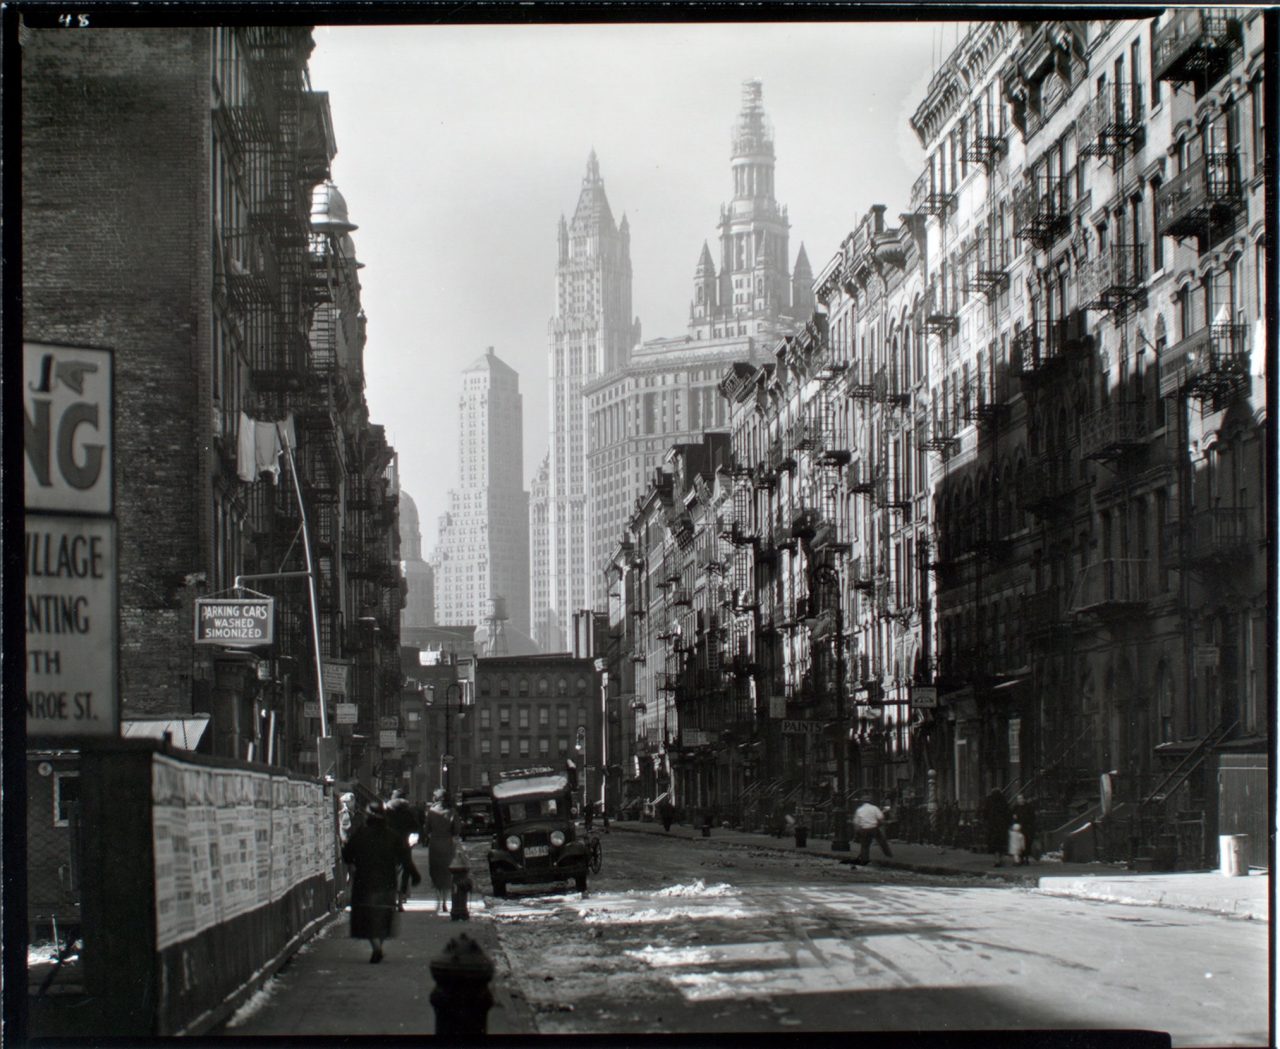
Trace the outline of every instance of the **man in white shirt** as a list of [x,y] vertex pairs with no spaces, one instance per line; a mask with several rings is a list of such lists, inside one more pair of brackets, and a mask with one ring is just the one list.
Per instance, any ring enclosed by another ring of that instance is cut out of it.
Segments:
[[884,814],[870,799],[864,799],[853,814],[854,829],[860,846],[860,852],[856,863],[865,864],[870,861],[870,846],[874,839],[885,857],[893,856],[883,829]]

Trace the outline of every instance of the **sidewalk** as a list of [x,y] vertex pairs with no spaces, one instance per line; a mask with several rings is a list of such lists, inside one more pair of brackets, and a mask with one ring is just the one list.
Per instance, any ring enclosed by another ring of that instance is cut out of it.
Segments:
[[[456,921],[436,914],[430,888],[418,887],[400,917],[399,936],[386,942],[383,962],[371,965],[369,942],[348,937],[349,912],[340,912],[220,1029],[211,1033],[235,1038],[296,1034],[304,1017],[305,1029],[333,1036],[369,1034],[371,1010],[377,1014],[376,1029],[380,1035],[434,1035],[436,1015],[429,999],[435,985],[429,966],[455,937],[465,934],[479,944],[496,968],[490,987],[495,1001],[488,1014],[488,1034],[523,1034],[534,1029],[526,1005],[513,994],[506,959],[498,943],[496,928],[486,913],[482,892],[473,893],[469,901],[470,920]],[[477,878],[480,889],[487,888],[487,878]]]
[[[893,868],[931,874],[988,878],[1036,889],[1047,894],[1103,901],[1144,904],[1201,911],[1265,921],[1269,918],[1270,879],[1268,871],[1254,870],[1249,877],[1226,877],[1215,871],[1156,873],[1130,871],[1120,863],[1067,863],[1044,860],[1024,866],[995,866],[990,855],[959,849],[890,840],[893,858],[885,858],[873,844],[870,868]],[[806,849],[798,849],[792,838],[713,827],[708,841],[716,846],[731,845],[828,856],[850,864],[858,851],[854,842],[849,852],[832,852],[829,838],[809,836]],[[611,831],[664,835],[660,823],[610,820]],[[700,827],[674,823],[670,835],[704,841]]]

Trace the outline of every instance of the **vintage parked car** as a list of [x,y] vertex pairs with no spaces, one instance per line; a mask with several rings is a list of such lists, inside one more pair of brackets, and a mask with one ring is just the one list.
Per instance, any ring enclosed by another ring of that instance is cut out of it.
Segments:
[[458,806],[461,826],[460,835],[464,841],[469,837],[484,837],[491,833],[493,823],[491,792],[487,789],[463,789]]
[[508,885],[572,881],[579,892],[586,892],[589,858],[587,846],[576,834],[573,812],[573,793],[577,783],[574,770],[558,771],[552,768],[537,768],[509,774],[492,787],[493,845],[488,855],[489,871],[494,894],[501,897],[506,895]]

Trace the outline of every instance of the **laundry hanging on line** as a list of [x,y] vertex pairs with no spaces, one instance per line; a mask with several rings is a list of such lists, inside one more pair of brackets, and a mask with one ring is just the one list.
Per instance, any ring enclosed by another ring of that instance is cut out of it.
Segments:
[[293,416],[289,414],[283,421],[255,420],[245,413],[240,412],[240,427],[237,444],[237,475],[241,480],[252,483],[263,473],[269,474],[273,484],[277,483],[280,470],[279,456],[286,448],[296,448],[296,440]]

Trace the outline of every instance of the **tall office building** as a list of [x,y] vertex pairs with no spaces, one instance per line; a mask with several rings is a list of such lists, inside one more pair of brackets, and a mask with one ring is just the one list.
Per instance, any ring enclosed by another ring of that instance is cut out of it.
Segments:
[[591,587],[588,579],[587,424],[583,388],[590,380],[624,369],[640,331],[632,318],[629,226],[626,217],[615,226],[595,153],[591,151],[573,219],[567,224],[562,215],[558,231],[557,308],[550,324],[549,383],[550,451],[544,501],[532,506],[534,550],[545,546],[545,554],[534,562],[530,592],[541,596],[534,610],[534,638],[545,652],[567,651],[573,613],[588,605]]
[[424,644],[427,632],[435,624],[434,599],[434,573],[432,567],[422,558],[420,519],[416,504],[407,492],[400,491],[399,524],[401,539],[401,569],[406,585],[405,602],[400,614],[400,631],[402,644],[417,646]]
[[503,598],[512,625],[522,633],[529,631],[529,499],[522,483],[522,402],[517,373],[495,355],[492,347],[463,372],[463,391],[460,400],[460,486],[449,491],[449,510],[439,518],[438,544],[433,557],[436,621],[442,624],[476,624],[488,618],[492,598]]
[[635,350],[622,370],[607,374],[587,386],[590,523],[589,583],[595,609],[605,608],[606,588],[604,571],[654,470],[674,443],[700,443],[705,432],[728,430],[727,404],[717,387],[727,368],[736,362],[763,363],[772,354],[776,341],[800,329],[813,311],[812,272],[803,244],[798,250],[793,271],[789,271],[789,219],[774,197],[774,145],[772,131],[763,109],[761,82],[752,80],[744,82],[742,108],[731,137],[732,202],[720,208],[720,271],[705,242],[695,268],[688,331],[685,335],[648,341]]

